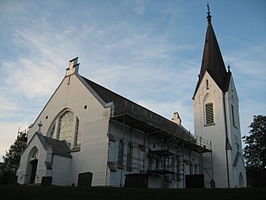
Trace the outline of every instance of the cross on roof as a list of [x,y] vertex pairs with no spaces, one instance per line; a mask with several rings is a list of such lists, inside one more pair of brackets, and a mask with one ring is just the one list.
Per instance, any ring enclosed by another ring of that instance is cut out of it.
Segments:
[[42,122],[40,121],[38,124],[39,127],[38,132],[39,133],[41,133]]
[[69,66],[66,70],[66,76],[69,76],[73,74],[78,73],[79,65],[78,61],[78,57],[75,57],[75,58],[69,61]]

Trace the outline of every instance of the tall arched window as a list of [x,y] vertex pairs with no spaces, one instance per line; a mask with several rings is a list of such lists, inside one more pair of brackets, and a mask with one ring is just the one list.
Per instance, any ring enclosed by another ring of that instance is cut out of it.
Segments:
[[73,112],[67,111],[60,116],[59,121],[58,132],[58,136],[60,140],[66,140],[69,145],[70,146],[71,146],[72,140],[73,131],[74,121],[74,114],[72,113]]
[[75,135],[74,146],[79,147],[81,144],[81,132],[79,128],[79,120],[76,116],[76,120]]
[[213,107],[213,103],[208,103],[206,104],[205,105],[205,119],[206,125],[213,125],[214,123],[214,116]]
[[53,138],[54,136],[55,131],[55,127],[56,123],[53,123],[51,127],[50,131],[48,131],[48,136]]
[[81,132],[79,126],[79,120],[77,116],[75,116],[75,114],[69,110],[66,110],[60,114],[56,118],[53,122],[49,129],[47,136],[61,140],[65,140],[69,145],[69,146],[74,148],[79,147],[80,147],[81,143]]
[[124,157],[124,144],[123,140],[120,140],[118,150],[118,168],[123,169]]
[[133,154],[132,156],[133,152],[133,148],[132,143],[128,143],[127,150],[127,170],[131,171],[132,169],[132,158]]

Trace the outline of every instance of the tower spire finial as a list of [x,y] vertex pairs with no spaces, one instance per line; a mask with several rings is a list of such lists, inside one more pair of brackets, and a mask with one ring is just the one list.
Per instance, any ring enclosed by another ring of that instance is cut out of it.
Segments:
[[207,18],[209,25],[211,22],[211,18],[212,16],[210,14],[210,9],[208,1],[207,4],[207,15],[208,13]]
[[228,68],[228,72],[230,72],[231,65],[230,67],[229,63],[227,67]]

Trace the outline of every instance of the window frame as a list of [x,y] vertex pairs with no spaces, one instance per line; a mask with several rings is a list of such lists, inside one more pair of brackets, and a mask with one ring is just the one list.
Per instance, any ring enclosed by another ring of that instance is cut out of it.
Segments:
[[211,126],[215,125],[215,121],[214,108],[214,104],[212,102],[208,102],[204,104],[204,114],[205,126]]
[[119,169],[124,169],[124,144],[123,140],[121,140],[119,141],[118,150],[118,158],[117,165]]
[[235,105],[231,104],[231,109],[232,121],[233,127],[237,129],[238,128],[238,124],[236,118],[234,106]]
[[130,141],[130,143],[128,143],[127,148],[127,166],[126,166],[128,171],[132,171],[133,169],[133,164],[132,166],[133,162],[133,145]]
[[[82,143],[81,138],[82,135],[80,127],[80,121],[77,115],[70,109],[65,109],[62,111],[55,117],[50,126],[47,133],[47,137],[50,137],[59,140],[63,140],[61,139],[60,138],[60,120],[67,112],[71,112],[73,115],[73,123],[72,127],[70,143],[68,140],[67,143],[68,143],[71,150],[72,151],[79,151]],[[81,142],[78,142],[79,141]]]

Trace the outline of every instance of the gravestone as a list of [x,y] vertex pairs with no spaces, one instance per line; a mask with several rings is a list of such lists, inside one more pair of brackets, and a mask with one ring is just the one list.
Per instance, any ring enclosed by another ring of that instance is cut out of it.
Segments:
[[51,186],[52,182],[52,177],[50,176],[46,176],[42,177],[41,185],[44,186]]
[[93,174],[90,172],[86,172],[84,173],[80,173],[78,176],[78,186],[84,186],[91,187],[92,178]]

